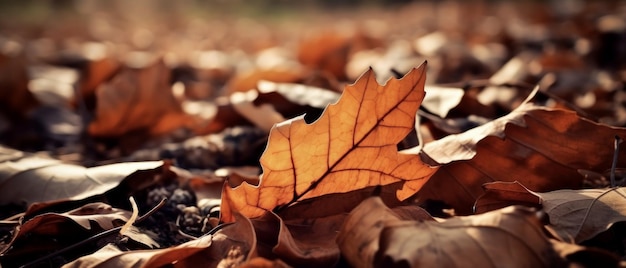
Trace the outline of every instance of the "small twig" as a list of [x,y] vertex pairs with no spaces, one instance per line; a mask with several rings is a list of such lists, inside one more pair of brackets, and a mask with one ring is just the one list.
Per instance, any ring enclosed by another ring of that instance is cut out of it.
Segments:
[[615,172],[618,160],[619,152],[619,147],[623,140],[618,136],[616,134],[614,144],[614,152],[612,164],[610,174],[610,181],[611,187],[616,187],[616,185]]
[[[108,236],[119,232],[123,226],[119,226],[114,228],[101,232],[90,237],[86,239],[64,248],[39,258],[35,260],[25,264],[19,267],[22,268],[29,267],[69,251],[88,243]],[[135,221],[136,224],[144,220],[150,216],[155,212],[166,204],[167,198],[163,198],[157,205]]]

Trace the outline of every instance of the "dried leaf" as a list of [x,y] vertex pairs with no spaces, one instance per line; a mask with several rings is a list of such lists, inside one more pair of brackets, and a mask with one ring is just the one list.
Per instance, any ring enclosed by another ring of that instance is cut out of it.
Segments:
[[259,186],[244,183],[236,188],[224,187],[222,207],[222,219],[227,222],[231,221],[234,210],[252,218],[262,215],[267,211],[296,202],[332,193],[342,193],[377,185],[385,185],[404,180],[404,188],[397,193],[398,199],[403,200],[419,190],[436,169],[425,164],[415,155],[398,153],[396,145],[413,129],[417,110],[424,96],[425,64],[409,73],[401,80],[392,79],[384,86],[378,85],[371,70],[367,72],[353,85],[347,87],[338,103],[330,106],[316,122],[308,124],[300,117],[277,125],[271,131],[267,148],[260,160],[264,171]]
[[107,204],[106,203],[90,203],[76,209],[63,213],[45,213],[31,218],[20,225],[15,231],[10,243],[2,246],[0,252],[3,263],[24,263],[32,260],[36,257],[43,256],[51,251],[60,249],[105,230],[111,229],[121,225],[129,219],[131,213],[125,210],[114,208]]
[[20,120],[25,118],[29,112],[40,105],[39,101],[35,97],[28,89],[29,77],[26,66],[26,59],[21,55],[6,54],[6,51],[0,51],[0,113],[5,115],[12,119]]
[[567,243],[552,239],[550,239],[554,249],[562,258],[570,262],[569,267],[623,267],[623,262],[620,266],[620,258],[617,256],[606,251],[591,247],[584,247],[579,245]]
[[463,89],[459,88],[436,86],[426,86],[426,90],[428,93],[423,102],[422,107],[426,109],[430,112],[444,119],[450,111],[460,103],[465,93]]
[[338,215],[324,218],[306,219],[300,219],[284,221],[276,214],[270,212],[258,218],[252,219],[253,224],[259,245],[259,254],[264,257],[271,258],[277,258],[295,267],[331,267],[337,263],[340,257],[340,253],[334,241],[334,240],[346,215]]
[[402,264],[411,267],[498,267],[504,265],[513,265],[517,267],[559,267],[564,263],[553,249],[551,244],[543,233],[542,226],[536,217],[534,212],[522,207],[509,207],[501,210],[478,215],[451,219],[441,223],[433,222],[398,222],[387,224],[380,234],[380,249],[375,257],[377,266],[384,267],[390,267]]
[[256,89],[259,82],[264,80],[267,81],[287,83],[295,83],[303,80],[307,74],[304,69],[271,69],[269,70],[254,70],[246,73],[240,74],[232,78],[227,85],[229,94],[237,92],[246,92],[252,89]]
[[75,200],[103,193],[115,187],[130,174],[138,170],[155,168],[164,164],[160,161],[148,162],[130,162],[90,168],[64,163],[58,160],[31,155],[21,152],[0,147],[0,156],[2,160],[0,164],[0,204],[19,202],[31,203],[63,199],[71,199]]
[[486,185],[487,193],[478,200],[476,205],[477,211],[484,211],[494,207],[523,202],[530,205],[541,206],[550,217],[550,225],[559,237],[568,241],[572,240],[578,243],[588,240],[607,230],[616,223],[626,221],[626,188],[593,189],[573,190],[562,190],[540,193],[529,190],[518,182],[512,183],[498,182]]
[[380,233],[387,223],[391,221],[412,220],[433,220],[429,214],[417,206],[404,207],[404,211],[410,209],[411,213],[406,213],[398,214],[400,207],[393,210],[389,208],[377,197],[365,199],[359,206],[354,209],[346,219],[336,240],[339,247],[342,253],[354,267],[371,267],[374,263],[374,257],[379,248],[379,239]]
[[66,268],[73,267],[92,267],[96,268],[119,267],[142,267],[146,268],[167,266],[176,263],[176,267],[195,267],[199,264],[209,267],[216,267],[221,260],[227,258],[229,252],[232,248],[239,247],[246,261],[254,254],[256,242],[253,229],[249,221],[237,215],[238,219],[237,223],[226,226],[213,235],[207,235],[202,237],[177,246],[164,249],[144,250],[122,251],[112,245],[108,245],[93,254],[87,255],[65,265]]
[[[495,181],[518,181],[533,191],[543,192],[566,188],[578,188],[582,186],[583,177],[578,173],[578,169],[583,169],[601,172],[610,168],[613,155],[613,143],[615,135],[626,137],[626,129],[599,124],[578,116],[574,111],[541,107],[526,104],[519,107],[508,115],[478,127],[457,135],[451,135],[425,145],[421,156],[433,158],[437,163],[444,164],[422,190],[419,194],[420,201],[430,199],[444,201],[450,205],[460,214],[470,214],[475,200],[484,193],[483,184]],[[618,166],[626,166],[626,150],[620,150]]]
[[89,124],[89,134],[98,137],[118,137],[133,131],[137,131],[153,135],[164,134],[177,128],[187,126],[191,123],[190,119],[183,111],[180,104],[173,95],[169,85],[169,71],[161,60],[156,63],[141,69],[126,68],[115,75],[110,82],[102,85],[97,90],[97,107],[95,119]]
[[536,217],[534,211],[521,207],[509,207],[501,210],[474,216],[453,218],[442,222],[428,220],[428,217],[421,218],[403,219],[389,209],[378,198],[372,198],[365,201],[351,212],[344,224],[337,240],[342,253],[352,266],[360,267],[498,267],[508,264],[515,260],[515,267],[555,267],[562,262],[543,233],[542,226]]

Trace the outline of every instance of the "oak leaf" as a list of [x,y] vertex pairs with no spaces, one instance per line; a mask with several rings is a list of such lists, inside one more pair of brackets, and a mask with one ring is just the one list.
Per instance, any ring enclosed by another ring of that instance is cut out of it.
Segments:
[[578,243],[588,240],[605,231],[618,222],[626,222],[626,188],[622,187],[617,188],[572,190],[560,190],[540,193],[532,191],[517,182],[510,183],[496,182],[485,185],[486,194],[477,200],[476,209],[480,212],[500,206],[511,204],[517,204],[534,205],[542,208],[549,216],[551,228],[562,238],[567,241],[573,240]]
[[398,199],[404,200],[419,190],[436,169],[423,163],[417,155],[398,153],[396,146],[414,127],[416,113],[425,94],[424,90],[426,63],[410,72],[402,79],[391,79],[383,86],[377,83],[373,71],[368,71],[351,86],[347,86],[338,102],[328,107],[316,122],[308,125],[301,116],[277,125],[271,130],[267,148],[260,160],[263,170],[259,185],[242,184],[234,188],[224,186],[222,205],[222,219],[227,222],[233,221],[232,212],[238,211],[248,217],[253,218],[263,215],[266,211],[291,205],[299,201],[334,193],[343,193],[377,185],[385,185],[404,180],[404,186],[397,194]]

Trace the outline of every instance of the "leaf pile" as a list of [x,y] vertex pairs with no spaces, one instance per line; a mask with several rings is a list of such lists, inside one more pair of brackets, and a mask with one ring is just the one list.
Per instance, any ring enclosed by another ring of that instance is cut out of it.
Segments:
[[[24,22],[19,27],[0,19],[0,28],[14,34],[0,37],[0,266],[5,267],[198,267],[550,267],[623,267],[626,256],[625,148],[620,144],[626,136],[626,50],[626,15],[616,12],[624,3],[603,2],[567,4],[556,1],[552,4],[503,2],[498,5],[424,2],[344,13],[352,24],[336,26],[329,15],[317,15],[306,24],[269,22],[268,26],[213,13],[216,19],[199,25],[178,10],[163,6],[112,6],[96,3],[68,7],[56,23]],[[228,9],[230,4],[214,3],[215,7]],[[169,25],[157,23],[167,17]],[[143,20],[132,19],[141,12]]]

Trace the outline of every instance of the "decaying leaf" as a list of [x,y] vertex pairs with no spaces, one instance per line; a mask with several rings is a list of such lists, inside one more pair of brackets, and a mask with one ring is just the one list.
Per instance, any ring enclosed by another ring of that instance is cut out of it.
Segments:
[[19,264],[34,260],[34,257],[40,257],[54,250],[65,247],[104,230],[108,230],[121,225],[128,220],[130,216],[130,212],[122,209],[114,208],[107,204],[98,202],[99,203],[90,203],[76,209],[63,213],[47,213],[35,216],[27,220],[17,228],[10,242],[6,244],[0,244],[0,259],[4,264],[9,263]]
[[[543,192],[566,188],[574,189],[582,187],[583,177],[578,173],[579,169],[601,172],[610,168],[613,157],[614,136],[626,137],[626,129],[599,124],[578,116],[575,112],[567,110],[534,106],[530,104],[524,104],[508,115],[492,121],[486,124],[457,135],[451,135],[425,145],[422,154],[425,158],[430,157],[440,164],[444,164],[419,193],[420,200],[441,200],[449,204],[460,214],[469,214],[476,199],[484,192],[481,185],[495,181],[518,181],[533,191]],[[618,166],[626,166],[626,150],[620,150]]]
[[316,122],[308,125],[301,117],[281,123],[273,128],[270,134],[267,148],[260,160],[264,172],[258,186],[245,183],[234,188],[224,186],[222,206],[222,221],[231,222],[235,210],[249,217],[254,218],[278,207],[291,205],[296,202],[328,194],[347,192],[377,185],[385,185],[400,181],[405,181],[404,188],[397,192],[398,199],[403,200],[418,191],[436,169],[424,164],[417,155],[398,153],[396,145],[413,129],[417,110],[424,96],[425,71],[426,65],[410,71],[402,80],[390,79],[385,86],[378,85],[371,70],[367,72],[353,85],[346,87],[342,96],[336,104],[330,105]]
[[626,221],[626,188],[593,189],[573,190],[560,190],[542,193],[531,191],[518,182],[510,183],[496,182],[485,185],[486,194],[477,200],[476,210],[480,212],[511,204],[521,204],[539,206],[549,215],[550,225],[557,235],[566,241],[584,242],[607,230],[616,223]]
[[[147,268],[156,267],[162,267],[176,263],[176,267],[196,267],[200,264],[209,267],[217,267],[222,260],[228,259],[230,250],[238,247],[245,261],[255,254],[256,239],[250,221],[237,215],[238,219],[237,223],[226,226],[214,234],[205,236],[174,247],[163,249],[126,251],[122,251],[113,245],[107,245],[100,250],[92,254],[80,258],[64,266],[65,267],[95,267],[99,268],[118,267],[143,267]],[[239,263],[232,263],[235,265],[241,264]]]
[[0,204],[23,202],[27,204],[63,199],[71,199],[75,200],[103,193],[115,187],[126,177],[137,170],[152,169],[163,165],[163,161],[121,163],[90,168],[64,163],[58,160],[32,155],[18,151],[0,147]]
[[533,210],[521,207],[511,207],[479,215],[464,217],[458,217],[443,221],[405,220],[395,215],[376,198],[365,201],[351,212],[339,234],[338,243],[346,259],[355,267],[497,267],[514,262],[514,267],[558,267],[563,262],[553,249],[548,239],[543,233],[542,227]]

